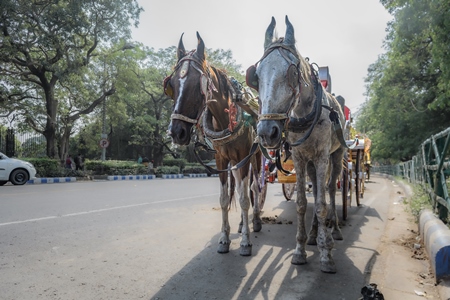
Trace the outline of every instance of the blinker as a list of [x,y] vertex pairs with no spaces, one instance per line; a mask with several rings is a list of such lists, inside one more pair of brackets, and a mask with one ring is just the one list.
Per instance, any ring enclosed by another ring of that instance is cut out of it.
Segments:
[[257,66],[253,65],[249,67],[246,72],[246,84],[250,87],[258,91],[259,87],[259,82],[258,77],[256,73],[256,67]]
[[173,89],[170,83],[171,78],[172,76],[170,75],[165,78],[163,82],[164,93],[168,96],[173,99]]

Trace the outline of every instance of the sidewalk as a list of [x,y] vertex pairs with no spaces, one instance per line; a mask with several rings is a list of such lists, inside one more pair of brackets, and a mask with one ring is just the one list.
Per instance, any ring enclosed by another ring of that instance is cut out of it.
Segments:
[[369,282],[377,284],[379,290],[383,295],[386,300],[397,299],[406,300],[421,299],[435,299],[448,300],[448,288],[443,284],[435,286],[435,278],[431,271],[430,264],[426,251],[420,238],[419,228],[408,208],[408,200],[412,193],[410,187],[396,182],[389,178],[394,187],[395,194],[391,195],[387,222],[375,262],[369,277]]

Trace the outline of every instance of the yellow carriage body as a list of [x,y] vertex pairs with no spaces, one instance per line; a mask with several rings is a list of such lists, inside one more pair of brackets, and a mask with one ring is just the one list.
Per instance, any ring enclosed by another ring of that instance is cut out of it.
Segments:
[[294,172],[293,174],[287,175],[283,174],[280,170],[277,170],[277,175],[279,184],[280,183],[296,183],[296,175],[294,169],[294,164],[292,158],[289,158],[285,163],[284,160],[284,152],[281,157],[281,161],[283,169],[287,171]]

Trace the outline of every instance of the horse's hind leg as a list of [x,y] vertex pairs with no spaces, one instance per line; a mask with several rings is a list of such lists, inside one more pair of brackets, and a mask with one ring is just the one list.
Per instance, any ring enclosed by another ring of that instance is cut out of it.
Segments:
[[337,180],[342,171],[342,161],[344,152],[345,151],[341,148],[331,154],[330,158],[331,160],[331,176],[328,185],[329,194],[330,198],[330,206],[331,210],[330,210],[329,214],[331,222],[331,234],[335,240],[343,240],[343,236],[341,231],[339,227],[339,219],[337,215],[335,199],[337,187]]
[[260,152],[255,155],[256,159],[252,159],[252,165],[250,169],[249,177],[253,179],[250,187],[253,194],[254,205],[253,208],[253,232],[257,232],[261,231],[262,227],[261,213],[260,200],[260,183],[261,185],[260,178],[260,168],[261,154]]
[[[308,234],[308,238],[306,243],[309,245],[317,245],[317,240],[316,242],[318,231],[318,222],[316,214],[314,212],[313,216],[310,230]],[[316,199],[317,193],[317,184],[316,171],[314,166],[312,162],[307,163],[307,172],[310,179],[312,183],[313,189],[313,195],[314,199]]]
[[217,253],[229,253],[230,244],[231,242],[229,238],[230,232],[230,227],[228,218],[228,214],[230,202],[230,198],[228,192],[228,187],[227,174],[220,174],[221,187],[220,194],[220,202],[222,214],[222,225],[218,248]]
[[240,247],[240,256],[250,256],[252,253],[252,245],[250,241],[250,237],[249,220],[248,213],[250,205],[249,193],[249,182],[248,173],[245,174],[243,169],[239,170],[233,170],[233,175],[235,176],[236,182],[237,195],[238,195],[241,208],[241,215],[243,223],[242,229],[242,233]]
[[301,265],[307,263],[306,256],[306,240],[305,215],[307,207],[307,203],[305,181],[305,173],[304,166],[299,167],[296,163],[295,168],[297,171],[297,202],[297,223],[298,223],[296,239],[297,240],[291,263],[295,265]]
[[331,253],[334,246],[334,242],[333,238],[327,229],[326,221],[327,215],[327,207],[325,195],[326,175],[326,170],[328,163],[323,159],[318,159],[316,171],[317,171],[317,196],[315,199],[315,214],[317,215],[318,225],[318,229],[317,244],[319,249],[320,255],[321,271],[327,273],[336,273],[336,268],[335,263],[332,257]]

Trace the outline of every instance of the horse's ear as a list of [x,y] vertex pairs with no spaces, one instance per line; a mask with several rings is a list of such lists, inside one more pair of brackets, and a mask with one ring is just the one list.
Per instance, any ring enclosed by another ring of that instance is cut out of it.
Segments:
[[198,43],[196,53],[197,57],[202,61],[205,60],[205,46],[203,41],[201,37],[197,31],[197,35]]
[[186,54],[185,48],[182,40],[184,33],[183,33],[180,38],[177,50],[177,58],[179,62]]
[[287,45],[293,46],[295,45],[295,41],[294,30],[293,26],[290,22],[287,15],[286,15],[285,19],[286,25],[286,32],[284,40],[284,43]]
[[271,22],[267,29],[266,29],[264,45],[264,49],[267,49],[270,44],[272,43],[273,39],[274,30],[276,25],[276,22],[274,17],[272,16]]

